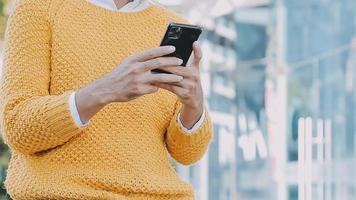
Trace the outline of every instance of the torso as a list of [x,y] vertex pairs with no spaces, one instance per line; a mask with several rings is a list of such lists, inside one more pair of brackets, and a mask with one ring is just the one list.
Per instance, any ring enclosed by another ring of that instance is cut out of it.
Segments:
[[[18,199],[26,198],[37,199],[118,199],[124,196],[130,196],[138,198],[137,194],[147,194],[143,199],[163,199],[167,198],[172,199],[178,196],[190,198],[192,194],[191,187],[181,181],[170,164],[164,140],[164,134],[174,112],[176,96],[166,91],[160,90],[156,93],[125,103],[116,103],[108,105],[92,118],[90,127],[84,132],[65,144],[56,148],[31,157],[20,155],[14,155],[12,159],[12,165],[18,167],[10,168],[9,181],[23,180],[18,187],[24,188],[27,192],[18,194]],[[64,0],[62,6],[58,8],[51,25],[51,32],[52,36],[50,94],[56,95],[68,90],[76,90],[86,85],[92,81],[113,70],[124,58],[138,51],[158,46],[168,23],[172,21],[179,22],[183,20],[159,7],[153,6],[142,11],[134,13],[123,13],[111,11],[98,7],[83,0]],[[31,182],[40,183],[48,188],[32,186]]]

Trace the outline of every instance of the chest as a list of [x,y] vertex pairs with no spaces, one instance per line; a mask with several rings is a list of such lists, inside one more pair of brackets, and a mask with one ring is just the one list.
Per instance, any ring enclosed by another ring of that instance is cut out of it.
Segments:
[[113,11],[106,14],[95,15],[96,13],[88,11],[72,6],[68,3],[62,10],[56,14],[61,16],[56,18],[52,27],[51,73],[51,85],[50,89],[51,93],[56,94],[71,89],[77,89],[97,79],[116,68],[124,59],[133,54],[140,51],[158,46],[166,28],[168,21],[153,17],[148,18],[143,16],[134,16],[130,14],[122,14],[114,15]]

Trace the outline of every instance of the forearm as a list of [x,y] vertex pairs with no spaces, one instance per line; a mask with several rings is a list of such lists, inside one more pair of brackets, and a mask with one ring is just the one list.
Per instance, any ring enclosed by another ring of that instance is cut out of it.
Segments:
[[82,122],[85,123],[87,122],[106,105],[108,104],[108,101],[105,94],[104,95],[103,90],[100,90],[99,83],[95,82],[77,91],[75,95],[75,100],[78,113]]
[[161,57],[173,52],[175,49],[170,46],[165,46],[147,50],[142,52],[139,52],[122,61],[120,65],[111,72],[76,92],[76,104],[81,120],[85,122],[89,120],[106,105],[112,102],[125,102],[130,101],[143,95],[150,94],[158,91],[158,87],[154,86],[153,83],[175,83],[181,81],[183,77],[172,74],[153,74],[149,71],[162,66],[175,66],[181,64],[182,60],[171,57]]
[[[202,119],[197,119],[199,122],[199,127],[193,131],[189,133],[186,132],[178,122],[177,118],[179,114],[183,114],[180,112],[184,111],[184,105],[178,100],[177,100],[173,117],[167,129],[166,137],[166,141],[167,149],[170,154],[174,159],[180,163],[185,164],[191,164],[195,162],[201,158],[205,152],[211,140],[212,136],[212,125],[210,117],[207,109],[203,105],[203,111],[205,113]],[[182,119],[181,115],[179,119]]]
[[5,142],[14,149],[25,154],[31,154],[52,148],[53,148],[66,142],[81,131],[73,122],[69,110],[68,105],[69,91],[61,95],[29,96],[22,94],[13,95],[9,94],[2,98],[1,105],[2,115],[0,118],[3,119],[1,126],[4,126],[4,136]]
[[180,119],[184,127],[188,128],[189,129],[193,127],[200,118],[203,112],[203,103],[199,103],[199,105],[195,106],[189,106],[183,105],[181,109]]
[[176,120],[172,120],[169,126],[167,131],[166,140],[167,148],[172,157],[177,161],[181,163],[186,165],[191,164],[197,161],[202,157],[206,150],[211,140],[212,136],[212,125],[209,116],[205,108],[206,113],[202,123],[199,128],[195,130],[191,133],[186,133],[176,122]]

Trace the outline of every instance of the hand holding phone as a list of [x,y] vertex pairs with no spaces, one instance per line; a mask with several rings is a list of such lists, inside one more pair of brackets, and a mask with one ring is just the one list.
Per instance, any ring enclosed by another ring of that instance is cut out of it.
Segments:
[[[181,66],[186,66],[187,63],[192,52],[192,46],[195,41],[197,41],[202,32],[202,31],[201,27],[193,25],[173,23],[170,23],[167,28],[166,32],[163,38],[160,46],[166,46],[168,45],[175,46],[176,50],[172,53],[165,56],[170,57],[175,57],[179,58],[183,60],[183,62]],[[151,72],[158,73],[171,73],[160,69],[155,69]]]
[[[181,81],[173,83],[156,83],[155,86],[169,91],[176,94],[182,104],[180,112],[181,113],[180,118],[184,127],[191,128],[198,120],[202,115],[204,109],[203,106],[203,92],[200,77],[199,68],[202,57],[202,51],[198,44],[194,41],[197,41],[202,31],[200,27],[191,25],[171,23],[168,27],[164,37],[161,43],[161,46],[170,45],[175,47],[175,51],[169,54],[164,56],[181,58],[182,62],[181,67],[176,67],[180,65],[165,66],[156,68],[150,71],[156,73],[165,73],[166,75],[171,74],[177,75],[183,77]],[[185,67],[192,52],[194,52],[194,56],[189,67]]]

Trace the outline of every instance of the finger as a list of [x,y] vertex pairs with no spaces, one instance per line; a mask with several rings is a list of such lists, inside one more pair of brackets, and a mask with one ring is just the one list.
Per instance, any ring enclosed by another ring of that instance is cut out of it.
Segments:
[[187,98],[189,95],[189,91],[187,89],[174,85],[172,85],[164,83],[163,83],[156,84],[157,87],[167,90],[175,94],[179,97],[183,99]]
[[155,85],[155,86],[169,91],[173,92],[172,89],[172,85],[167,84],[163,83],[157,83],[153,85]]
[[151,85],[147,85],[145,88],[143,93],[141,94],[148,94],[153,93],[158,91],[158,87],[156,86]]
[[183,79],[182,81],[178,82],[169,83],[169,85],[173,86],[177,86],[181,88],[183,88],[189,91],[194,91],[194,90],[196,86],[194,82],[188,79]]
[[[198,69],[194,67],[190,67],[174,66],[169,66],[160,68],[161,69],[168,72],[181,76],[185,77],[184,78],[183,83],[185,81],[196,82],[200,82],[200,76],[199,69]],[[182,82],[179,82],[180,85]]]
[[192,69],[188,67],[184,67],[177,65],[179,66],[165,66],[160,68],[160,69],[170,73],[175,74],[181,76],[185,77],[183,78],[188,78],[192,76],[193,74],[192,70],[190,70]]
[[192,64],[193,66],[199,68],[200,62],[202,58],[202,51],[197,41],[196,40],[193,44],[193,48],[194,56]]
[[178,65],[182,64],[183,60],[175,57],[158,57],[160,58],[155,58],[141,63],[139,67],[145,71],[149,71],[158,68],[166,66]]
[[174,52],[175,51],[175,47],[173,46],[162,46],[154,48],[139,52],[135,54],[130,57],[130,60],[134,61],[141,62],[148,60],[166,55],[167,55]]
[[150,74],[145,77],[144,81],[147,83],[154,83],[152,84],[159,83],[177,83],[183,80],[183,78],[184,77],[173,74],[167,74],[161,73],[163,74]]

